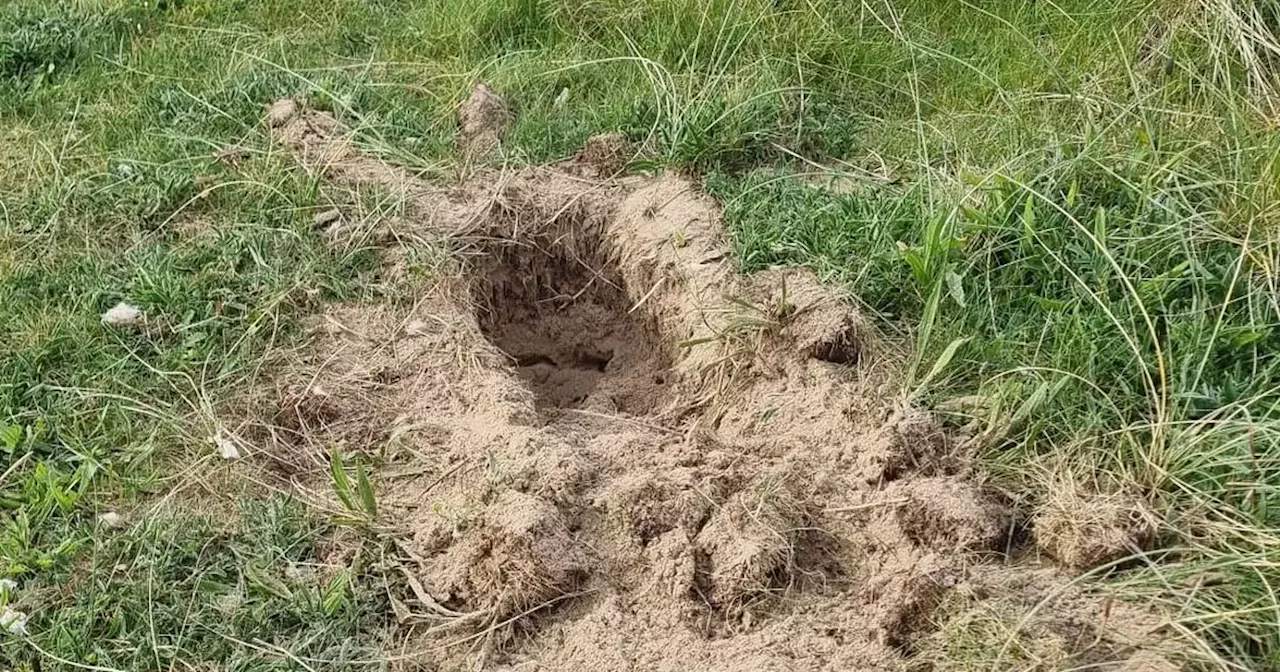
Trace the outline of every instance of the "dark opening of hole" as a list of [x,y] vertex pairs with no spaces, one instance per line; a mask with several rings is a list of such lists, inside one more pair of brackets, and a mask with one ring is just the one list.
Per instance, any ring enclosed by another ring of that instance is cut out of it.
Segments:
[[857,339],[847,334],[840,334],[838,338],[814,343],[810,350],[810,355],[819,360],[842,365],[851,365],[859,363],[861,352]]
[[540,408],[589,408],[600,412],[642,414],[656,409],[667,395],[665,370],[670,367],[669,352],[661,343],[655,322],[641,310],[631,311],[632,300],[620,273],[600,247],[600,241],[590,236],[561,235],[553,239],[535,238],[525,241],[505,241],[488,245],[472,286],[475,300],[480,307],[479,322],[484,335],[511,358],[517,373],[530,386]]

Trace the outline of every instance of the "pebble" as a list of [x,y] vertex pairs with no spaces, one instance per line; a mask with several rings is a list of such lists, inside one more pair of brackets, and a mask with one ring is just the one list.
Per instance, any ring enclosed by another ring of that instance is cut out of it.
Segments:
[[27,627],[28,615],[22,611],[15,610],[8,606],[4,606],[0,611],[0,629],[3,629],[14,635],[23,636],[28,634]]
[[213,437],[213,441],[222,459],[231,460],[239,459],[241,456],[240,452],[233,439],[226,434],[219,430],[217,434]]

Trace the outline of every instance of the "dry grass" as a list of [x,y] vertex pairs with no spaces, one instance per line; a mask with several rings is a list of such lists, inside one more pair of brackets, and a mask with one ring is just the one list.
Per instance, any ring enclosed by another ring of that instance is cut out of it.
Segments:
[[1065,669],[1071,658],[1071,646],[1064,638],[1042,623],[1024,624],[1021,612],[1011,604],[977,599],[975,595],[961,590],[949,594],[937,608],[935,615],[937,630],[915,643],[916,653],[909,670],[945,672],[983,672],[996,669],[1046,672]]
[[1156,515],[1142,497],[1102,486],[1072,472],[1060,472],[1046,479],[1044,494],[1032,520],[1037,548],[1058,561],[1070,567],[1088,570],[1128,556],[1141,554],[1155,541],[1160,525]]

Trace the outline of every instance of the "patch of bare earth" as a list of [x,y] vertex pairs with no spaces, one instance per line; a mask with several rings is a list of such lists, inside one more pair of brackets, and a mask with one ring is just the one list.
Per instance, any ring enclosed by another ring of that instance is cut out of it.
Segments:
[[[964,604],[1013,609],[1044,602],[1044,586],[1066,581],[1053,570],[1011,566],[1007,555],[1010,513],[968,474],[941,427],[927,415],[897,403],[896,364],[852,306],[800,269],[739,276],[731,266],[718,207],[689,181],[676,175],[614,177],[616,153],[512,172],[481,169],[461,183],[427,182],[360,154],[332,117],[298,107],[275,131],[304,167],[336,183],[389,189],[403,198],[404,214],[384,252],[388,265],[404,255],[400,247],[424,241],[454,249],[455,266],[420,290],[412,303],[333,305],[314,320],[312,346],[279,380],[278,441],[271,455],[302,484],[333,442],[380,458],[377,482],[382,515],[409,566],[410,586],[394,603],[408,634],[404,649],[387,653],[404,668],[459,670],[891,670],[936,648],[935,638],[960,615],[938,610],[963,590]],[[1048,600],[1028,632],[1060,632],[1062,660],[1095,663],[1101,650],[1120,664],[1160,641],[1160,619],[1147,613],[1146,639],[1117,641],[1103,611]]]

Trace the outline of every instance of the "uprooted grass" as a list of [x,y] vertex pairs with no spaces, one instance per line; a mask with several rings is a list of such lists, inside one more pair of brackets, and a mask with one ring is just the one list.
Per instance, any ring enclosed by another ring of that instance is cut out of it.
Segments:
[[[258,122],[265,102],[301,93],[359,129],[361,142],[420,170],[434,169],[452,152],[453,106],[478,76],[507,94],[519,112],[504,158],[530,162],[567,154],[596,132],[621,129],[643,149],[642,161],[713,171],[708,186],[725,201],[744,268],[805,262],[846,285],[889,329],[918,342],[916,378],[927,401],[956,408],[999,481],[1031,511],[1046,485],[1031,467],[1045,458],[1086,462],[1146,496],[1167,521],[1165,541],[1181,550],[1117,580],[1173,606],[1180,627],[1211,642],[1222,665],[1277,665],[1280,631],[1273,602],[1277,479],[1275,224],[1278,143],[1268,126],[1274,118],[1277,16],[1273,4],[1246,0],[996,3],[763,1],[581,3],[502,0],[444,4],[323,0],[259,2],[76,0],[56,3],[21,1],[0,6],[0,217],[0,420],[5,574],[45,582],[99,545],[90,520],[105,498],[162,490],[167,480],[155,456],[204,444],[216,404],[250,376],[274,345],[288,340],[291,318],[326,296],[355,294],[372,263],[357,239],[342,253],[327,252],[308,228],[316,185],[282,171]],[[100,329],[96,315],[121,298],[137,302],[165,326],[159,332],[116,334]],[[228,144],[245,148],[246,164],[229,170],[209,156]],[[743,172],[761,164],[782,166],[783,172]]]

